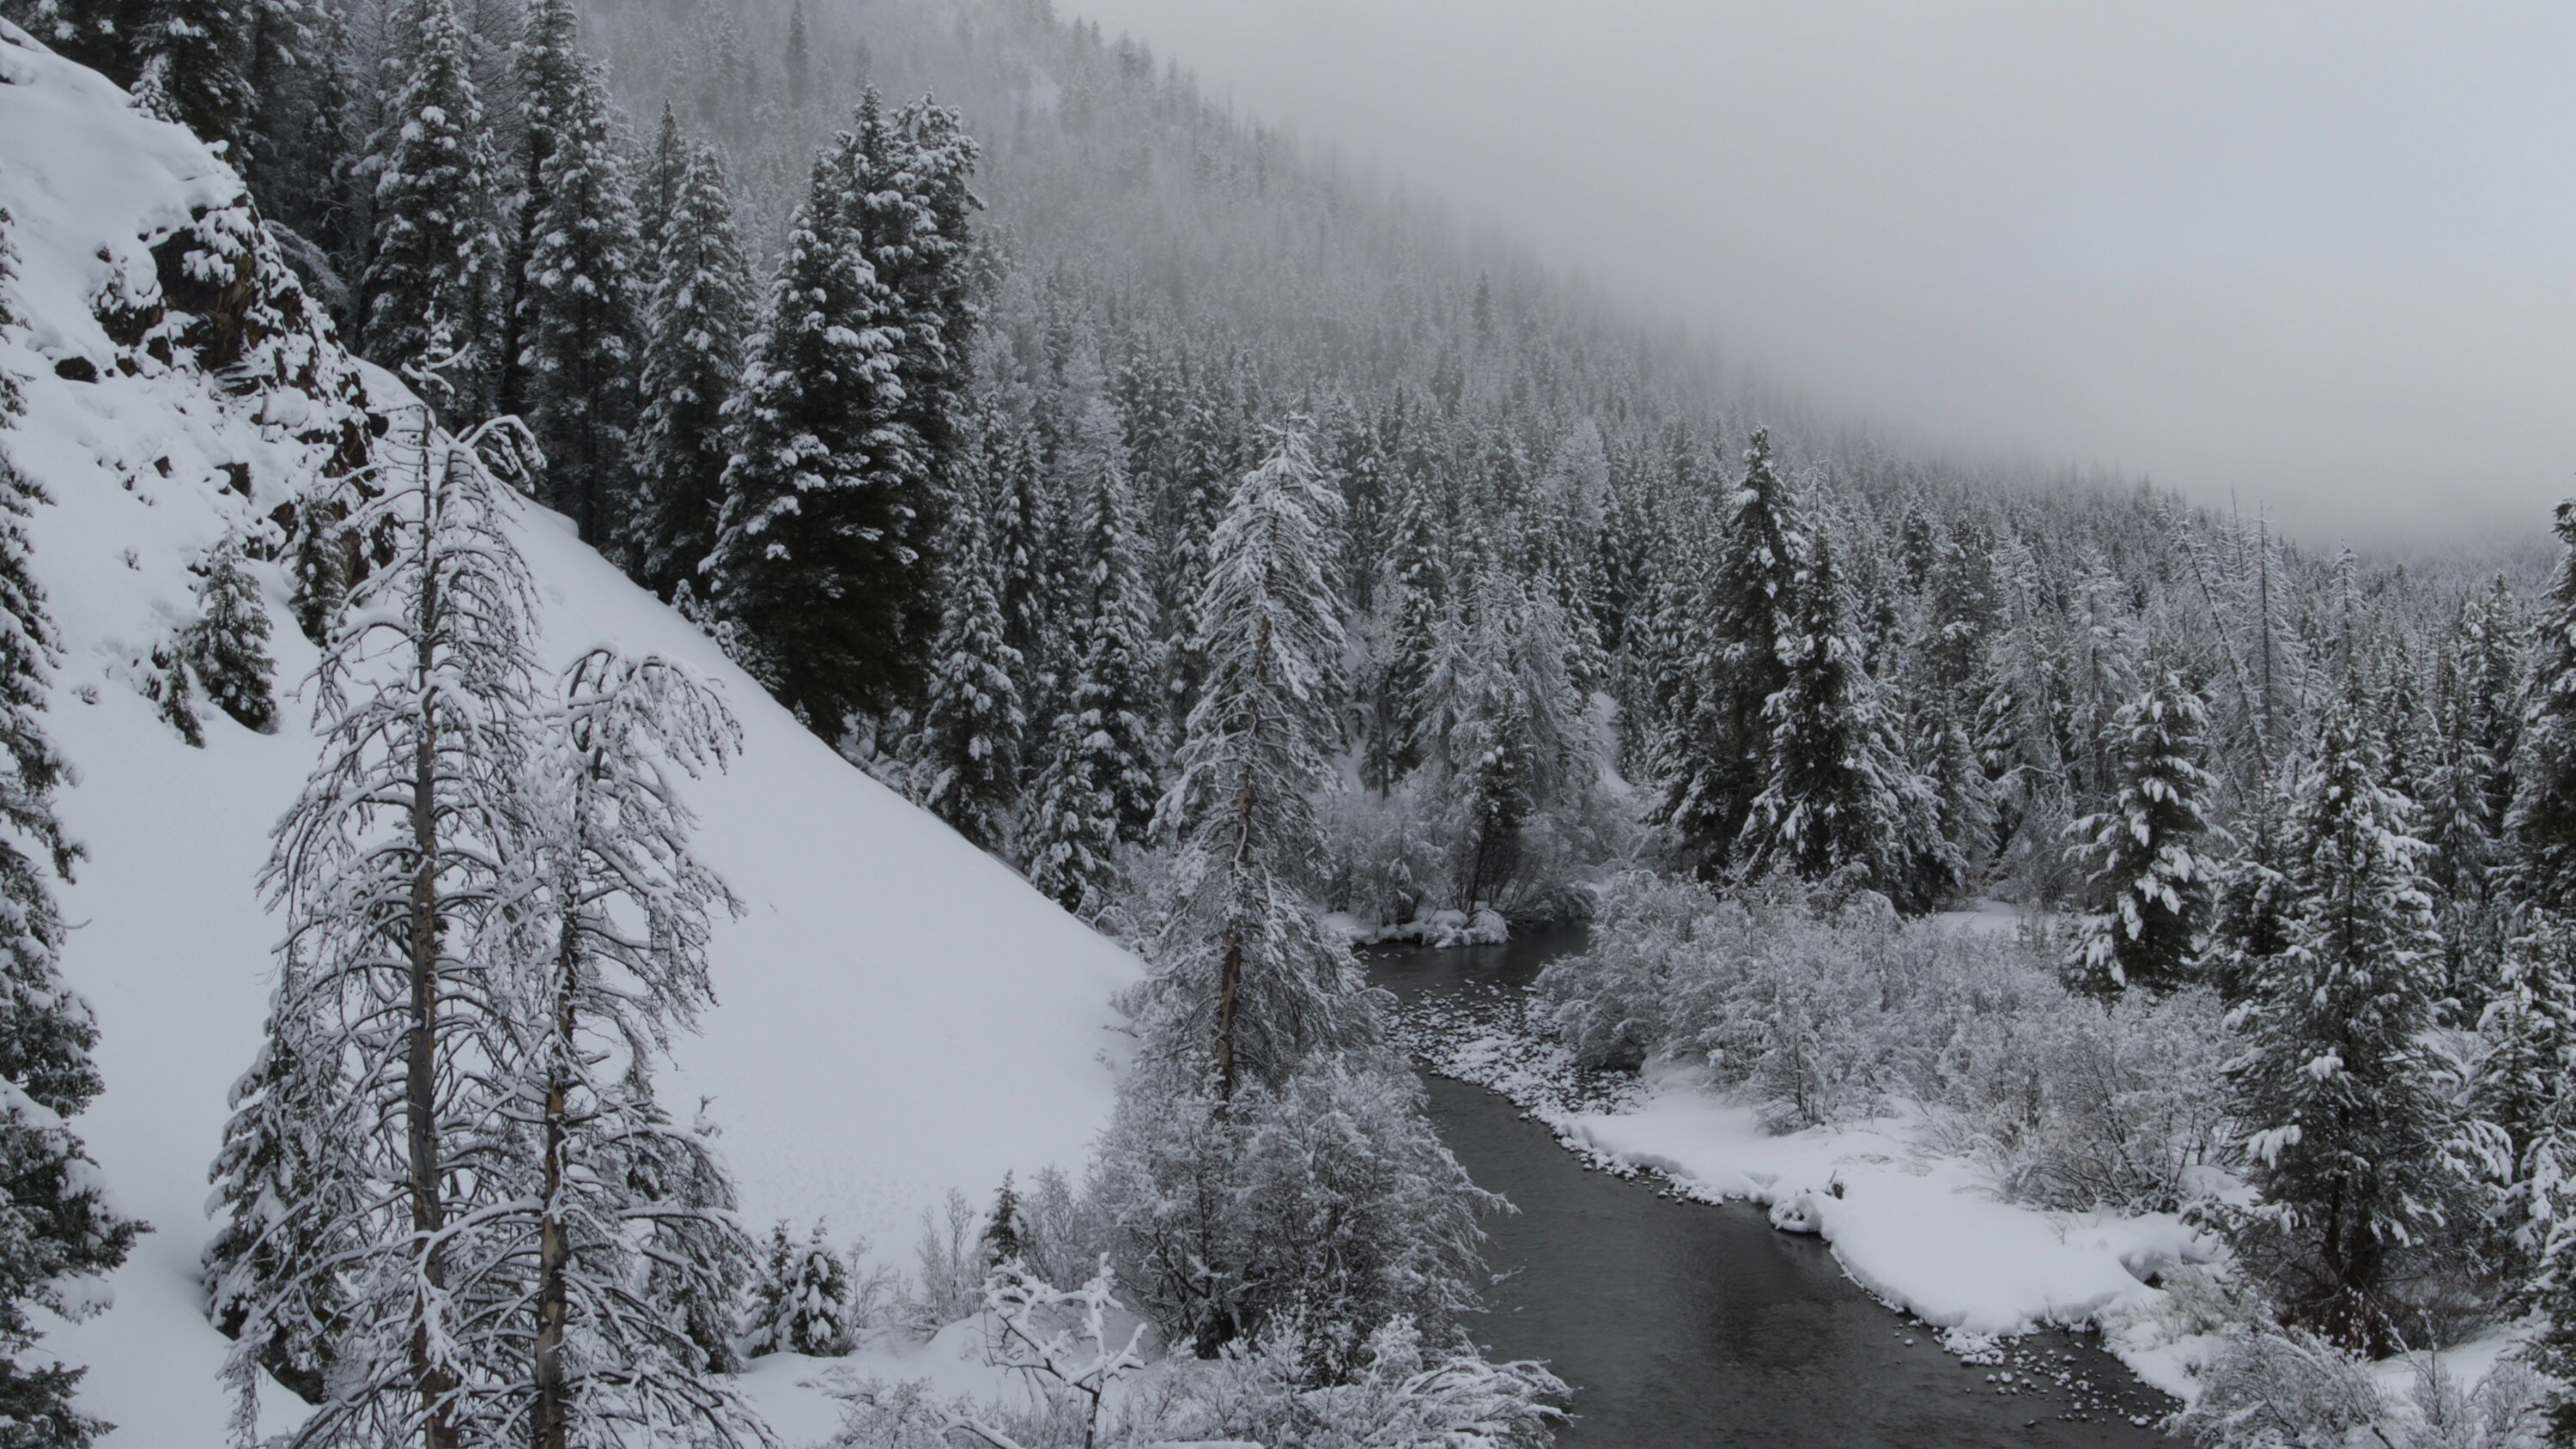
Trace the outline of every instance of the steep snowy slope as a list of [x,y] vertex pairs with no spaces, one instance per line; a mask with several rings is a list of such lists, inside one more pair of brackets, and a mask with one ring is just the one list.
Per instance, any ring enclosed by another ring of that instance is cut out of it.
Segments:
[[[155,1226],[116,1281],[111,1311],[51,1335],[50,1350],[91,1367],[85,1404],[123,1426],[112,1443],[172,1449],[221,1443],[225,1411],[213,1377],[224,1345],[203,1320],[194,1272],[207,1233],[205,1167],[261,1026],[275,932],[253,889],[268,830],[314,760],[308,702],[289,698],[279,733],[261,737],[213,715],[203,750],[187,747],[136,689],[137,663],[190,603],[190,564],[229,527],[266,518],[346,436],[330,429],[358,386],[377,412],[401,401],[398,383],[348,362],[310,324],[256,360],[285,358],[305,388],[217,386],[187,356],[101,325],[102,297],[179,325],[184,284],[160,285],[178,229],[218,232],[239,183],[184,132],[133,113],[121,92],[0,24],[0,193],[22,261],[11,298],[27,329],[0,336],[0,365],[23,379],[29,411],[0,443],[52,496],[29,527],[64,646],[48,726],[81,774],[60,808],[90,856],[62,898],[74,931],[65,966],[98,1009],[106,1093],[78,1123],[124,1208]],[[826,1215],[838,1235],[867,1234],[883,1255],[908,1250],[919,1210],[952,1186],[985,1195],[1007,1170],[1076,1163],[1109,1108],[1110,997],[1136,967],[949,831],[844,764],[775,707],[703,638],[575,540],[566,522],[528,504],[517,530],[543,599],[544,652],[557,663],[600,639],[681,656],[718,681],[744,722],[747,748],[731,772],[696,786],[703,850],[748,906],[716,939],[718,1007],[664,1095],[678,1108],[708,1096],[752,1223]],[[281,686],[292,690],[313,658],[287,613],[285,578],[269,576]],[[233,280],[257,281],[254,253]]]

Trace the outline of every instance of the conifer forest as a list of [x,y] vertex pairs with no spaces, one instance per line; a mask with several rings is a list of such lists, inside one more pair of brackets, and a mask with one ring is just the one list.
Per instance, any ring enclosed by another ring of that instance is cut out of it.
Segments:
[[[1929,1340],[1993,1428],[1717,1443],[2019,1443],[2034,1344],[2067,1342],[2045,1443],[2468,1449],[2576,1445],[2576,499],[2494,546],[2373,550],[2108,471],[1951,461],[1721,368],[1714,351],[1202,87],[1179,61],[1040,0],[0,0],[0,1449],[108,1446],[1513,1449],[1620,1442],[1585,1360],[1510,1337],[1509,1199],[1453,1134],[1441,1090],[1492,1090],[1602,1179],[1824,1241],[1874,1342]],[[1538,940],[1544,966],[1437,1001],[1389,989],[1392,960],[1484,961]]]

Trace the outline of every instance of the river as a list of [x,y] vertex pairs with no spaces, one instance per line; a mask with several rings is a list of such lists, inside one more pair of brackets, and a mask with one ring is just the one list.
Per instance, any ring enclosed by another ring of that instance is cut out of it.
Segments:
[[[1695,1449],[1724,1445],[1854,1449],[1858,1446],[2144,1446],[2168,1441],[2128,1416],[2163,1414],[2171,1402],[2142,1389],[2117,1361],[2079,1336],[2053,1332],[2021,1341],[2004,1365],[1968,1366],[1938,1348],[1931,1333],[1864,1294],[1843,1275],[1825,1243],[1772,1230],[1763,1213],[1745,1204],[1711,1206],[1668,1198],[1647,1182],[1590,1170],[1502,1097],[1482,1088],[1436,1077],[1428,1081],[1432,1118],[1476,1183],[1507,1196],[1520,1211],[1488,1221],[1492,1267],[1510,1275],[1489,1294],[1490,1314],[1471,1328],[1496,1357],[1543,1359],[1575,1388],[1574,1421],[1558,1440],[1565,1449]],[[1371,952],[1372,977],[1400,997],[1460,990],[1476,983],[1524,985],[1548,958],[1582,948],[1580,929],[1527,935],[1501,947]]]

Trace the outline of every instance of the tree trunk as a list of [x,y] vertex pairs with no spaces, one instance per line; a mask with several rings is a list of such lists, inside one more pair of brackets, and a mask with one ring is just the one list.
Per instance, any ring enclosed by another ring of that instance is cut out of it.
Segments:
[[[438,854],[436,791],[438,734],[434,715],[423,715],[416,740],[411,821],[415,859],[409,906],[410,1023],[406,1057],[406,1117],[409,1179],[418,1285],[413,1303],[412,1370],[421,1405],[424,1449],[455,1449],[457,1436],[448,1399],[456,1384],[431,1351],[431,1299],[444,1288],[444,1262],[437,1236],[444,1228],[436,1099],[438,967],[441,934],[436,893]],[[415,667],[424,686],[435,672],[439,615],[438,578],[425,559]],[[425,476],[423,552],[431,548],[430,506]]]

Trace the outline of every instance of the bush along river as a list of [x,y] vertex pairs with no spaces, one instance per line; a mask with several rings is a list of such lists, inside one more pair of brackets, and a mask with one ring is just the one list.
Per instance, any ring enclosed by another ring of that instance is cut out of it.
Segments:
[[[1934,1331],[1867,1296],[1846,1277],[1823,1241],[1775,1231],[1764,1213],[1742,1202],[1711,1206],[1662,1193],[1650,1180],[1595,1170],[1500,1093],[1435,1074],[1427,1080],[1433,1122],[1477,1183],[1510,1199],[1519,1212],[1488,1219],[1493,1269],[1504,1276],[1488,1294],[1489,1314],[1470,1328],[1497,1358],[1544,1360],[1576,1389],[1572,1422],[1558,1437],[1566,1449],[1700,1449],[1704,1446],[2141,1446],[2164,1442],[2155,1424],[2175,1406],[2079,1334],[2052,1331],[2005,1344],[2000,1361],[1966,1362],[1940,1349]],[[1583,949],[1584,933],[1578,927],[1516,937],[1505,946],[1370,951],[1372,978],[1397,996],[1402,1026],[1419,1053],[1436,1061],[1438,1038],[1517,1025],[1521,995],[1546,960]],[[1581,1082],[1566,1076],[1554,1096],[1612,1104],[1633,1084],[1612,1075]]]

